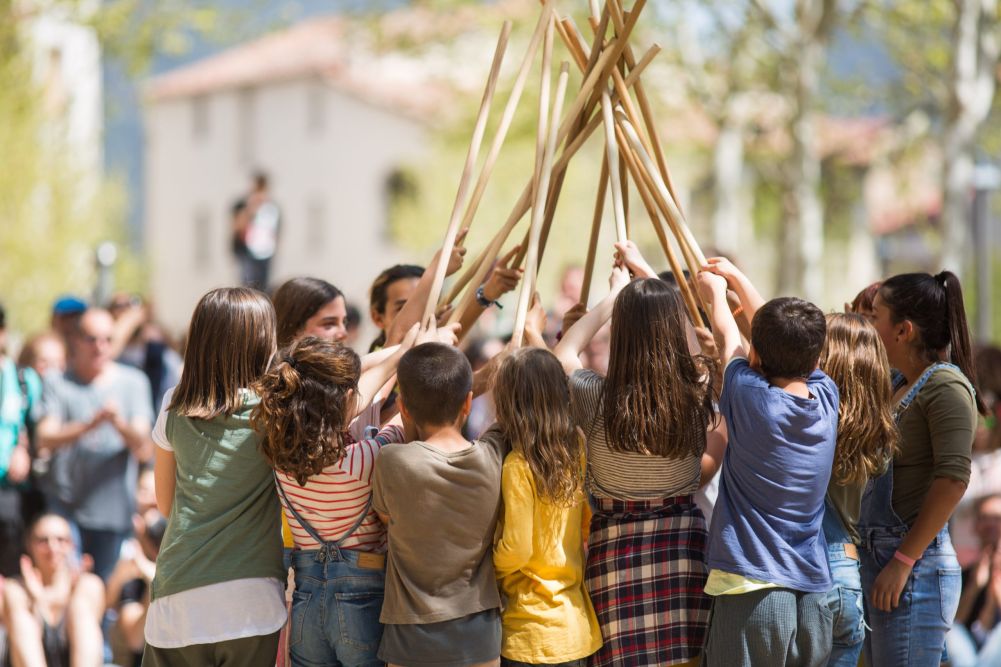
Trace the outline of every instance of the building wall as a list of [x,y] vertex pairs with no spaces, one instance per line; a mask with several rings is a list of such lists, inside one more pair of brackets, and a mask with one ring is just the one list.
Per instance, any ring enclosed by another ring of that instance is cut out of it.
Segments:
[[146,222],[152,293],[160,317],[169,328],[182,333],[198,298],[209,289],[238,282],[238,270],[230,250],[230,207],[249,187],[250,174],[259,167],[269,173],[273,195],[284,211],[279,250],[272,266],[273,284],[293,276],[312,275],[332,282],[365,311],[368,285],[381,270],[402,258],[387,236],[387,180],[396,168],[419,161],[425,147],[425,129],[409,118],[373,106],[312,78],[247,89],[221,92],[194,99],[174,99],[151,104],[147,110],[146,192],[148,204]]

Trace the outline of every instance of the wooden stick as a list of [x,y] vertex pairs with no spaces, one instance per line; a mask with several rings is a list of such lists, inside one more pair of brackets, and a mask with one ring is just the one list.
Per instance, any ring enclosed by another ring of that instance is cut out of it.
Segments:
[[552,171],[553,160],[557,144],[557,121],[561,116],[569,75],[569,63],[562,62],[552,114],[551,126],[547,143],[544,151],[542,167],[542,178],[537,189],[537,197],[533,207],[532,230],[525,275],[522,282],[521,291],[512,340],[515,347],[520,347],[523,338],[529,304],[535,291],[538,265],[539,244],[545,208],[545,199],[548,195],[549,182]]
[[[626,234],[627,238],[631,236],[630,215],[630,205],[628,181],[628,169],[620,169],[620,176],[621,179],[619,185],[621,189]],[[624,149],[620,146],[620,153]],[[620,157],[620,164],[623,158]]]
[[[547,245],[557,205],[566,177],[565,170],[553,176],[546,202],[546,210],[540,239],[538,259],[540,265]],[[588,119],[600,100],[600,93],[596,85],[589,99],[578,115],[576,121],[571,129],[567,140],[572,141],[585,127]],[[584,62],[580,59],[584,52],[580,49],[570,49],[572,57],[581,65],[585,80],[597,64],[604,32],[600,30],[596,32],[595,47],[592,51],[590,59],[583,55]],[[528,231],[513,265],[520,267],[527,254],[528,242]],[[565,43],[569,43],[565,32],[568,19],[557,20],[556,27]],[[602,29],[606,28],[609,18],[607,13]]]
[[[642,115],[659,170],[676,205],[680,210],[680,201],[677,196],[664,155],[656,124],[644,86],[641,81],[635,87],[635,91]],[[622,13],[619,0],[607,0],[610,11],[612,21],[616,31],[620,30],[628,21],[629,13]],[[627,47],[623,53],[627,66],[634,67],[635,59],[631,49]]]
[[476,124],[461,177],[457,194],[434,276],[424,315],[422,319],[423,327],[427,329],[433,326],[435,313],[461,220],[460,213],[465,202],[473,169],[475,165],[484,135],[490,107],[496,88],[500,69],[512,27],[511,21],[505,21],[497,44],[489,76],[481,103]]
[[[531,206],[531,198],[532,180],[530,179],[512,209],[495,240],[498,246],[496,250],[491,247],[494,257],[498,255],[501,246]],[[557,176],[565,172],[570,161],[596,130],[602,121],[600,114],[593,116],[585,127],[563,150],[559,159],[553,167],[553,177]],[[475,288],[480,285],[488,272],[492,262],[483,262],[472,279],[466,282],[472,286],[463,294],[462,299],[449,319],[449,324],[460,321],[462,315],[475,299]],[[658,44],[653,44],[635,68],[631,70],[625,81],[627,88],[635,85],[646,68],[653,60],[662,48]],[[617,100],[617,96],[613,96],[613,103]],[[516,259],[513,264],[521,264]]]
[[664,211],[665,216],[671,224],[682,248],[687,244],[698,264],[694,268],[690,267],[694,275],[706,262],[705,257],[698,245],[673,199],[651,158],[640,142],[635,129],[621,110],[618,113],[619,124],[640,160],[643,167],[644,175],[649,176],[655,189],[653,191],[658,202]]
[[609,174],[607,158],[603,157],[597,192],[594,212],[581,292],[581,300],[585,305],[588,303],[600,231],[601,223],[603,217],[606,191],[608,186]]
[[503,113],[497,130],[472,194],[462,222],[461,228],[467,228],[471,225],[511,125],[523,92],[525,84],[541,40],[545,31],[548,19],[552,13],[555,0],[546,0],[543,10],[524,57]]
[[628,169],[633,175],[633,179],[661,245],[672,271],[676,277],[680,292],[687,308],[693,324],[700,325],[699,305],[684,277],[682,267],[672,247],[656,204],[653,200],[645,180],[640,175],[638,159],[633,151],[629,148],[628,143],[624,143],[623,156]]

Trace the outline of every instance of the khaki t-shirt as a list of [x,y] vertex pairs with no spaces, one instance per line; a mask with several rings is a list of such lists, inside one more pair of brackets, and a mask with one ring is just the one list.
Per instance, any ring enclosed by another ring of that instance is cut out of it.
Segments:
[[892,503],[894,512],[908,525],[913,525],[935,477],[944,477],[968,483],[971,469],[971,450],[978,418],[975,402],[968,382],[961,372],[950,367],[943,367],[932,374],[898,422],[901,435],[900,451],[894,460],[893,493]]
[[843,485],[839,484],[832,478],[827,491],[827,496],[835,510],[843,526],[847,529],[851,542],[857,545],[861,545],[861,538],[857,526],[860,517],[862,498],[866,484],[851,484]]
[[491,429],[467,449],[448,453],[422,442],[388,445],[380,451],[373,478],[373,508],[381,514],[389,515],[387,568],[384,600],[380,621],[387,624],[423,624],[441,622],[500,607],[500,603],[492,557],[493,540],[501,506],[501,474],[504,455],[502,438],[496,429]]

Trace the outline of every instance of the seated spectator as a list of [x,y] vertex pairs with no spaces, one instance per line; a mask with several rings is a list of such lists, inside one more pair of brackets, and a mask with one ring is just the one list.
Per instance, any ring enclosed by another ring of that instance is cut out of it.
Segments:
[[109,611],[113,610],[117,617],[111,632],[111,643],[117,664],[125,667],[141,665],[145,644],[144,631],[147,613],[150,603],[150,585],[155,574],[155,563],[166,527],[166,519],[154,508],[134,517],[135,538],[127,544],[127,555],[120,560],[108,581],[107,592],[107,606]]
[[80,570],[79,565],[73,562],[74,547],[69,524],[59,516],[48,514],[41,517],[30,527],[26,547],[27,555],[21,559],[21,577],[5,580],[3,590],[4,624],[9,631],[9,662],[16,667],[61,667],[71,665],[101,665],[103,656],[103,644],[100,624],[104,609],[104,588],[100,579],[94,575]]
[[952,667],[964,667],[991,666],[1001,664],[1001,494],[984,497],[977,505],[975,530],[980,540],[981,552],[979,559],[962,572],[963,587],[955,622],[947,638],[947,649]]

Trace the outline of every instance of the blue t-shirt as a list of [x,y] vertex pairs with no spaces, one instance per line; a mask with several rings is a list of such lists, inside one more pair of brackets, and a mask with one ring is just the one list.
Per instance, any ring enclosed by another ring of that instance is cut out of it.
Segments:
[[724,458],[719,495],[712,519],[707,563],[710,568],[757,579],[802,592],[827,592],[831,587],[826,541],[822,529],[825,495],[832,472],[838,422],[839,394],[834,381],[817,369],[807,380],[812,398],[800,398],[772,385],[743,358],[736,358],[727,365],[719,408],[728,426],[729,442]]

